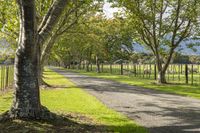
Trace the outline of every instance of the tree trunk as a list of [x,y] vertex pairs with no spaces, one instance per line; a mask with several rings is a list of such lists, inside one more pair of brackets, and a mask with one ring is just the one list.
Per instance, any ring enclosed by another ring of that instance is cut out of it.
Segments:
[[166,80],[165,73],[167,72],[162,71],[158,71],[158,81],[157,79],[158,83],[163,84],[167,83]]
[[39,67],[38,74],[39,85],[42,85],[51,86],[47,84],[43,79],[43,75],[44,67],[48,60],[50,55],[50,53],[54,43],[55,43],[56,39],[56,37],[52,37],[48,42],[48,43],[45,47],[40,57],[40,63]]
[[100,65],[98,56],[96,56],[96,68],[97,66],[96,71],[98,73],[100,73]]
[[78,69],[80,70],[81,69],[81,65],[82,59],[80,59],[78,65]]
[[35,1],[33,0],[29,1],[25,0],[19,0],[18,2],[20,9],[20,30],[19,45],[18,49],[16,53],[15,62],[15,71],[14,75],[15,79],[15,95],[14,99],[13,104],[10,110],[10,117],[15,118],[24,118],[39,119],[39,118],[41,114],[42,107],[40,101],[39,85],[38,80],[38,69],[39,61],[37,40],[37,36],[35,16]]
[[39,86],[43,86],[44,88],[44,86],[48,87],[52,86],[50,85],[44,81],[43,76],[44,68],[44,64],[42,63],[41,62],[38,68],[38,78]]
[[89,67],[90,63],[90,61],[86,61],[86,71],[89,72],[90,71]]
[[167,84],[165,75],[166,71],[166,63],[164,67],[162,65],[162,58],[161,60],[160,56],[158,52],[155,54],[156,58],[156,63],[158,72],[158,76],[157,81],[159,84],[166,84],[166,82]]
[[39,85],[43,85],[43,77],[44,65],[41,63],[38,68],[38,77]]

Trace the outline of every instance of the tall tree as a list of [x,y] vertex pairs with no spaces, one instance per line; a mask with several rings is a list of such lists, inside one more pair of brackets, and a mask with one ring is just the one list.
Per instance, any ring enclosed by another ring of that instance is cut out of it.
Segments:
[[17,2],[19,6],[20,24],[20,30],[18,46],[15,59],[15,66],[14,64],[15,70],[14,74],[15,80],[15,91],[14,100],[10,110],[5,114],[11,118],[21,118],[36,119],[40,119],[46,116],[46,109],[42,106],[40,102],[40,98],[38,78],[38,69],[40,64],[39,55],[40,46],[44,41],[50,37],[50,34],[57,22],[62,13],[69,1],[65,0],[55,0],[45,16],[39,28],[37,26],[36,15],[36,11],[35,0],[28,1],[26,0],[18,0]]
[[139,42],[147,46],[151,50],[155,57],[158,70],[158,83],[166,83],[165,73],[173,56],[175,49],[185,40],[193,36],[195,25],[198,19],[198,10],[199,2],[196,0],[130,0],[132,1],[126,0],[117,0],[118,4],[125,9],[125,14],[128,21],[129,21],[133,31],[135,31],[134,37],[136,42]]
[[83,22],[83,19],[86,18],[87,14],[90,14],[95,12],[99,9],[101,5],[101,1],[95,2],[92,1],[94,0],[87,0],[85,1],[73,1],[67,6],[58,23],[55,28],[55,29],[52,33],[50,38],[42,45],[41,51],[41,55],[40,59],[41,63],[41,67],[39,77],[41,84],[44,84],[44,82],[42,79],[43,66],[44,66],[48,59],[50,54],[49,54],[50,52],[57,40],[62,39],[63,36],[62,35],[66,33],[76,25],[77,25],[80,19],[82,19],[80,23]]

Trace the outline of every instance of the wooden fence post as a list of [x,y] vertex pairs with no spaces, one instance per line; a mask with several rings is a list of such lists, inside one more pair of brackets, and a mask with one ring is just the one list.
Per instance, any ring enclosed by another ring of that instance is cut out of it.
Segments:
[[191,83],[193,86],[193,65],[192,63],[191,70]]
[[175,65],[173,63],[172,65],[172,70],[173,82],[175,79],[175,74],[174,76],[175,71],[174,67],[175,69]]
[[181,74],[183,74],[183,65],[181,63]]
[[112,75],[112,64],[110,62],[110,72]]
[[2,84],[2,90],[4,90],[5,77],[4,66],[2,66],[1,74]]
[[121,75],[123,75],[123,62],[121,62]]
[[180,73],[181,75],[180,68],[180,63],[178,66],[178,78],[180,82]]
[[104,71],[104,67],[103,69],[104,65],[102,62],[101,67],[102,74]]
[[10,67],[6,66],[6,75],[5,88],[9,87],[8,86],[8,82],[9,72],[9,68]]
[[85,70],[85,62],[83,62],[83,70]]
[[3,86],[3,79],[2,74],[3,76],[2,72],[3,74],[2,66],[0,66],[1,78],[0,82],[1,80],[1,88],[0,89],[4,88],[3,87],[2,84]]
[[143,68],[143,78],[145,78],[145,69],[146,65],[144,63]]
[[149,80],[151,78],[152,68],[151,67],[151,63],[149,67],[150,67],[149,76]]
[[154,68],[154,79],[157,80],[157,68],[155,63]]
[[185,64],[185,72],[186,84],[188,84],[188,66],[189,65]]
[[136,68],[136,64],[134,64],[134,69],[133,67],[134,70],[134,72],[135,78],[137,73]]
[[93,71],[93,64],[91,62],[90,66],[90,70]]

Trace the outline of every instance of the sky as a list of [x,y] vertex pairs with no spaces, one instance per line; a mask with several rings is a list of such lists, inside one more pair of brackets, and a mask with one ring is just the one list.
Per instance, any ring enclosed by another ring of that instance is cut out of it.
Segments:
[[117,8],[112,8],[111,5],[113,4],[106,2],[105,3],[103,9],[103,11],[107,17],[108,18],[112,18],[113,17],[113,13],[117,12],[119,9]]

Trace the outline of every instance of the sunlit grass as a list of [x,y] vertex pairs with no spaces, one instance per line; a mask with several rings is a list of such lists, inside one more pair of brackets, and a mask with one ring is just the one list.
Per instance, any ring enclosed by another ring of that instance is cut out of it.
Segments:
[[[13,83],[14,75],[13,77],[13,73],[14,69],[13,71],[14,67],[12,66],[7,66],[7,69],[6,66],[1,66],[0,64],[0,91],[5,89],[9,89],[7,88],[11,86],[10,85]],[[8,83],[8,86],[6,86],[7,84],[5,83]]]
[[[89,94],[81,89],[77,88],[74,84],[67,79],[60,75],[56,73],[49,70],[45,73],[45,81],[50,84],[54,86],[56,88],[46,89],[47,90],[43,89],[41,91],[41,100],[43,105],[44,105],[53,112],[65,114],[66,113],[76,113],[84,115],[93,119],[99,123],[104,126],[110,130],[117,132],[126,133],[146,133],[147,131],[143,128],[139,126],[129,119],[121,114],[114,111],[110,109],[103,104],[94,97]],[[12,94],[10,93],[5,95],[0,96],[0,113],[2,113],[7,110],[8,110],[11,104],[12,98]]]

